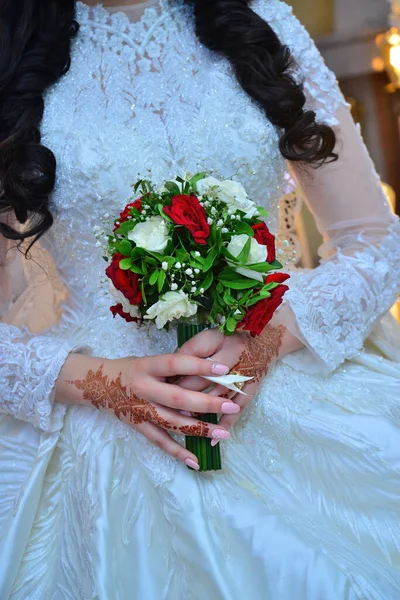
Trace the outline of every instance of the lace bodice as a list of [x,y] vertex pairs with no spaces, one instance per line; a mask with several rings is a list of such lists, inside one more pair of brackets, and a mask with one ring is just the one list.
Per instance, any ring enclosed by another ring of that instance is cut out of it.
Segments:
[[[28,331],[19,335],[7,325],[0,323],[0,369],[1,409],[48,428],[54,381],[68,352],[84,346],[95,355],[110,357],[158,353],[173,349],[175,344],[174,333],[141,329],[120,319],[113,321],[108,309],[110,301],[103,285],[105,263],[102,258],[102,239],[94,237],[94,228],[108,227],[131,193],[130,184],[140,176],[149,176],[156,184],[182,171],[208,170],[224,176],[235,176],[241,180],[254,200],[267,208],[269,226],[276,231],[278,227],[278,202],[284,188],[285,164],[278,150],[278,132],[239,86],[227,61],[209,51],[198,42],[194,33],[192,9],[181,0],[160,0],[157,6],[146,9],[140,21],[133,23],[121,12],[110,15],[100,4],[92,9],[78,1],[76,14],[81,29],[73,45],[71,70],[47,93],[42,128],[43,142],[54,151],[58,164],[57,184],[53,197],[54,226],[43,239],[43,246],[48,250],[69,293],[60,322],[45,335],[30,340]],[[298,77],[304,78],[308,105],[316,110],[320,119],[334,125],[339,123],[338,112],[345,103],[333,76],[325,66],[316,48],[287,5],[279,0],[255,0],[251,7],[271,24],[283,42],[291,47],[299,65]],[[317,356],[320,346],[330,342],[323,339],[320,324],[315,323],[309,345]],[[368,330],[363,322],[355,326],[359,335],[352,338],[358,349]],[[347,349],[324,362],[332,368],[347,356]],[[368,317],[368,328],[377,317],[376,306]],[[391,298],[395,293],[395,281],[390,279]],[[340,310],[351,310],[351,302],[343,305]],[[333,301],[330,310],[340,315]],[[16,358],[11,367],[10,348]],[[299,312],[299,319],[307,320],[307,316]],[[40,411],[32,404],[43,403]],[[344,290],[337,296],[346,297]],[[340,316],[335,323],[340,328]],[[307,327],[301,327],[303,337]]]

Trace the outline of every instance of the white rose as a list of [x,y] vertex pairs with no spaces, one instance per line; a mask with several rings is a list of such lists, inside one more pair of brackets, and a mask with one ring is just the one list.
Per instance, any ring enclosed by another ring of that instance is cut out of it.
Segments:
[[[256,263],[265,262],[267,257],[267,246],[259,244],[254,238],[250,238],[251,242],[250,250],[248,258],[246,262],[247,265],[251,265]],[[250,237],[245,234],[233,235],[227,248],[228,252],[233,256],[237,258]],[[236,267],[237,272],[247,277],[263,282],[264,280],[262,274],[242,267]]]
[[245,189],[239,182],[229,180],[221,181],[213,177],[208,177],[197,182],[197,188],[200,194],[205,194],[210,191],[210,189],[214,187],[218,188],[218,198],[232,208],[244,212],[246,218],[251,218],[258,213],[257,207],[253,201],[249,198]]
[[148,309],[144,319],[155,319],[157,328],[162,329],[167,323],[179,318],[194,316],[197,312],[198,306],[190,302],[187,294],[181,290],[179,291],[170,291],[165,293],[159,301]]
[[118,290],[115,287],[111,281],[109,281],[109,287],[110,291],[113,296],[117,301],[117,303],[122,305],[122,309],[124,313],[128,313],[132,318],[139,318],[141,315],[141,313],[138,306],[131,305],[126,297]]
[[137,246],[149,251],[156,252],[163,252],[167,245],[169,239],[168,232],[168,227],[166,221],[160,216],[154,216],[147,219],[146,221],[138,223],[133,230],[128,233],[128,238],[136,244]]

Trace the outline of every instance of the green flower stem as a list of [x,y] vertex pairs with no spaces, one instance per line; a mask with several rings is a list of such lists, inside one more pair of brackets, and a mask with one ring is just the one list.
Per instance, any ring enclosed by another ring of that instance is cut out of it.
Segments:
[[[192,436],[186,436],[186,448],[198,458],[200,471],[221,470],[222,466],[221,462],[220,445],[218,444],[214,447],[211,446],[211,439]],[[177,335],[178,347],[180,347],[187,341],[202,331],[207,328],[207,324],[192,320],[189,322],[181,322],[178,324]],[[213,424],[218,424],[218,416],[215,414],[207,414],[201,416],[198,420]]]

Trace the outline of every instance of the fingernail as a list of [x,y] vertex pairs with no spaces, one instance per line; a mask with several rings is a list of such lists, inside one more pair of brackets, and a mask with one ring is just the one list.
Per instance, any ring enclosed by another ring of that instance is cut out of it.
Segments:
[[216,429],[212,432],[211,436],[213,439],[213,441],[217,440],[217,441],[229,439],[231,436],[231,434],[227,431],[223,429]]
[[240,412],[240,407],[232,402],[224,402],[221,407],[221,410],[223,414],[236,414]]
[[219,363],[213,363],[212,368],[212,373],[214,373],[216,375],[226,375],[228,374],[230,370],[229,367],[226,366]]
[[199,464],[192,460],[192,459],[189,458],[185,460],[185,464],[189,467],[197,471],[200,469]]
[[221,441],[217,439],[215,439],[211,441],[211,446],[214,447]]
[[179,413],[184,416],[188,417],[192,417],[192,413],[188,411],[184,410],[180,410]]

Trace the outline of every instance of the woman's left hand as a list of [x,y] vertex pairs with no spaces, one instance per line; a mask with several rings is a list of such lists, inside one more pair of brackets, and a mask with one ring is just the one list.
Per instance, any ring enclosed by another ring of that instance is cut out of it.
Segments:
[[[207,330],[197,335],[182,346],[179,352],[203,358],[208,357],[215,361],[231,367],[231,372],[253,378],[242,390],[245,394],[236,394],[218,385],[211,391],[210,395],[224,396],[231,399],[242,408],[239,414],[233,415],[223,415],[219,423],[220,427],[231,428],[257,392],[263,378],[279,357],[282,349],[286,328],[280,325],[268,325],[259,337],[252,337],[243,331],[228,337],[216,330]],[[186,377],[178,384],[187,389],[201,391],[207,388],[210,384],[204,379],[197,377]]]

